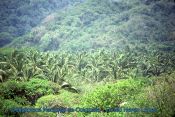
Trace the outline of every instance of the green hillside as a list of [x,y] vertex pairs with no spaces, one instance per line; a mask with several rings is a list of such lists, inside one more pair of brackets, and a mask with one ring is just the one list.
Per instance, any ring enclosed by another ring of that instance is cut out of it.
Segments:
[[110,48],[122,48],[126,46],[134,46],[139,44],[145,44],[149,45],[153,43],[160,44],[159,42],[163,43],[174,42],[175,36],[175,24],[174,20],[175,8],[173,1],[164,1],[154,0],[150,1],[138,0],[129,1],[129,0],[124,1],[116,0],[100,0],[88,0],[73,7],[55,12],[52,13],[43,19],[40,24],[25,35],[18,38],[11,44],[14,47],[20,47],[24,46],[28,47],[33,46],[43,51],[63,49],[64,50],[85,50],[93,48],[99,48],[103,47]]
[[15,37],[18,37],[23,35],[28,32],[30,32],[32,28],[36,27],[42,20],[50,14],[58,10],[64,9],[69,6],[73,5],[82,1],[83,0],[66,0],[62,1],[58,0],[2,0],[0,3],[0,47],[10,43]]

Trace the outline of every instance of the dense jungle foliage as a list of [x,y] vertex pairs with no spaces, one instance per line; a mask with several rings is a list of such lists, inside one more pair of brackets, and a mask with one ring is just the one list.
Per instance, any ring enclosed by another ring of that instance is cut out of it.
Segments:
[[58,11],[50,14],[46,17],[34,28],[29,32],[26,33],[26,34],[15,39],[10,46],[17,47],[31,47],[31,46],[43,51],[54,50],[60,50],[79,51],[100,48],[109,48],[122,49],[129,45],[130,46],[141,45],[152,46],[153,44],[158,45],[165,43],[171,46],[174,46],[175,33],[174,31],[175,29],[175,6],[173,1],[171,0],[169,2],[164,0],[127,0],[123,1],[119,0],[87,0],[80,4],[76,5],[73,7],[68,7],[67,9]]
[[[0,48],[0,117],[82,117],[173,117],[175,114],[175,19],[175,5],[174,0],[80,0],[5,0],[0,3]],[[67,112],[61,113],[44,111],[45,108],[54,110],[59,108],[68,109],[72,108],[87,109],[99,108],[99,112],[90,112],[83,110],[87,112]],[[43,112],[16,112],[12,110],[15,108],[32,108],[39,109]],[[122,109],[122,111],[113,110],[112,109]]]
[[[174,86],[175,86],[174,72],[175,68],[175,53],[174,51],[167,53],[155,50],[156,51],[132,51],[118,52],[103,50],[105,49],[86,52],[79,52],[75,53],[65,52],[39,52],[35,50],[9,50],[1,54],[0,61],[1,59],[0,66],[1,86],[0,90],[2,107],[0,112],[4,115],[19,115],[19,113],[11,113],[9,109],[16,107],[37,107],[58,108],[62,107],[66,108],[79,107],[90,108],[95,107],[103,110],[110,107],[134,107],[136,108],[153,107],[158,109],[158,113],[154,113],[146,114],[146,116],[170,116],[174,114],[175,102],[174,98],[175,94]],[[138,116],[145,115],[142,113],[126,114],[126,113],[101,113],[97,116]],[[78,116],[94,116],[97,114],[79,113],[74,114]],[[42,113],[32,113],[29,116],[43,116]],[[53,112],[46,116],[57,116]],[[30,113],[23,113],[22,116],[26,116]],[[124,105],[120,106],[123,102],[128,102]],[[65,114],[68,116],[74,116],[72,114]]]
[[14,38],[21,36],[30,31],[34,27],[38,25],[42,20],[44,18],[53,12],[54,12],[60,9],[64,9],[69,5],[70,5],[81,2],[83,0],[4,0],[0,2],[0,15],[1,13],[0,22],[0,46],[1,47],[12,42]]

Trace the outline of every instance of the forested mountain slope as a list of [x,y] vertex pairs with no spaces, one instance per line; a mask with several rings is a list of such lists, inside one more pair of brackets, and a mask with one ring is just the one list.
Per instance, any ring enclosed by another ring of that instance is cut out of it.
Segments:
[[0,47],[1,47],[9,43],[16,37],[22,36],[23,35],[27,32],[28,32],[33,28],[39,24],[40,24],[41,20],[47,16],[51,13],[55,11],[59,10],[72,5],[79,2],[84,1],[82,0],[1,0],[0,5]]
[[119,0],[86,0],[86,1],[77,5],[70,7],[65,10],[56,11],[51,13],[42,20],[38,26],[34,28],[26,34],[15,40],[10,46],[17,47],[28,47],[32,46],[44,51],[51,50],[57,50],[61,49],[65,50],[85,50],[93,48],[99,48],[103,47],[112,48],[119,48],[134,47],[137,45],[142,45],[146,44],[150,46],[152,44],[159,45],[165,43],[169,43],[174,44],[175,32],[175,3],[171,0],[167,1],[163,0],[127,0],[123,1]]

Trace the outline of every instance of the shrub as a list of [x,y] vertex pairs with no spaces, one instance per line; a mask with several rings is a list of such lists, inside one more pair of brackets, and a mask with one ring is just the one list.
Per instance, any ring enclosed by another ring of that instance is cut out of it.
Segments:
[[[62,99],[58,96],[60,95],[46,95],[48,96],[44,96],[38,99],[35,106],[37,108],[48,108],[46,109],[52,108],[52,111],[55,109],[67,108],[69,106],[67,102],[66,102]],[[46,112],[42,113],[40,112],[38,113],[41,117],[42,116],[46,114],[49,114],[49,116],[54,117],[56,116],[56,113],[54,112],[48,112],[50,113]]]
[[146,82],[144,80],[140,80],[128,79],[126,80],[121,80],[116,83],[112,84],[111,83],[104,86],[99,86],[97,89],[90,93],[84,96],[82,100],[82,105],[83,107],[87,107],[94,108],[92,107],[100,108],[101,111],[106,111],[103,109],[110,108],[120,107],[120,105],[121,103],[126,101],[132,99],[134,95],[138,93],[138,92],[142,90],[142,87],[146,85]]
[[59,85],[55,83],[50,82],[50,81],[39,79],[34,79],[34,78],[32,79],[28,82],[20,82],[12,80],[13,81],[9,81],[2,83],[2,85],[0,87],[0,95],[6,99],[16,99],[21,98],[25,99],[25,98],[30,102],[33,104],[35,103],[36,99],[37,99],[42,96],[45,95],[50,94],[57,93],[59,89]]
[[146,112],[130,114],[128,115],[132,117],[139,116],[137,117],[142,116],[148,115],[146,116],[150,117],[154,116],[165,117],[169,117],[174,115],[175,109],[175,100],[174,95],[175,97],[174,84],[175,82],[174,77],[174,73],[168,76],[166,75],[159,76],[161,77],[156,77],[152,78],[153,83],[154,84],[147,87],[141,92],[139,94],[135,95],[135,100],[131,100],[127,102],[129,103],[125,105],[125,107],[138,108],[154,108],[158,111],[156,112],[150,113]]
[[19,116],[19,113],[13,112],[11,112],[11,109],[18,107],[22,107],[22,105],[18,104],[18,103],[11,99],[4,99],[0,100],[0,105],[1,103],[0,110],[0,115],[13,116],[11,115],[15,116]]
[[33,105],[37,99],[42,96],[45,95],[56,93],[57,93],[59,89],[59,85],[55,83],[53,83],[49,81],[35,78],[31,79],[29,82],[25,82],[24,84],[26,91],[25,90],[27,98]]
[[68,106],[69,105],[65,103],[64,100],[63,100],[58,96],[60,95],[45,95],[47,96],[43,96],[37,100],[35,107],[39,108],[37,107],[42,108],[64,108]]
[[14,80],[10,80],[12,81],[8,81],[1,84],[3,85],[0,85],[0,95],[6,99],[14,99],[16,95],[17,96],[22,96],[20,97],[25,96],[25,88],[23,83],[20,83]]

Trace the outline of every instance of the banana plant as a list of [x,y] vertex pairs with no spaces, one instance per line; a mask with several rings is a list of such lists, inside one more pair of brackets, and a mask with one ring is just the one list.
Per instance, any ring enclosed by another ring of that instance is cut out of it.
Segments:
[[10,77],[14,79],[19,79],[17,78],[21,75],[24,65],[25,63],[26,65],[26,60],[24,54],[15,50],[11,53],[11,55],[7,57],[6,55],[5,60],[0,62],[0,66],[3,66],[4,69]]
[[0,70],[0,82],[5,82],[3,81],[7,80],[8,75],[7,75],[6,71],[5,71],[1,69]]

